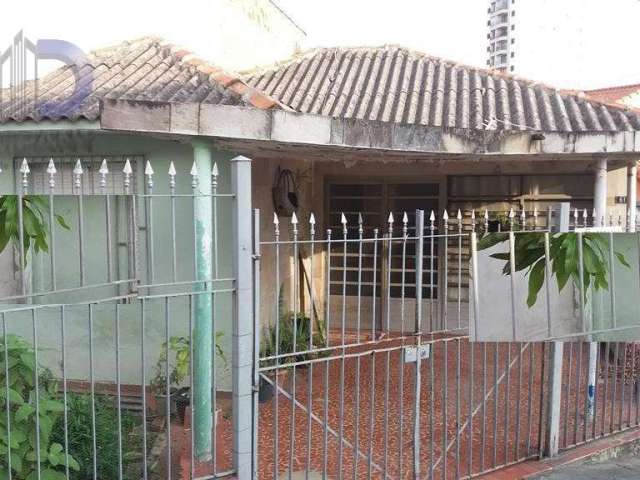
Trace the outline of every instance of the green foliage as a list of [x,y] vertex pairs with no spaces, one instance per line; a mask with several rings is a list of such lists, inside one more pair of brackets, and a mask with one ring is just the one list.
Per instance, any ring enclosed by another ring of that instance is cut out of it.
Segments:
[[[34,195],[22,196],[23,238],[23,243],[25,254],[32,248],[37,253],[41,251],[48,252],[48,242],[47,237],[49,229],[45,220],[45,212],[48,212],[49,205],[45,197]],[[0,253],[4,250],[10,242],[17,248],[20,248],[19,209],[18,196],[14,195],[0,196]],[[55,218],[58,224],[65,229],[70,230],[62,216],[55,214]]]
[[[93,477],[93,448],[91,400],[91,396],[86,394],[69,394],[67,398],[67,433],[69,453],[78,461],[80,468],[76,471],[70,471],[70,480],[81,480]],[[95,399],[95,436],[98,453],[96,466],[98,474],[98,478],[112,480],[118,479],[119,473],[119,466],[118,421],[117,404],[114,398],[98,395]],[[122,457],[124,478],[137,478],[127,473],[127,463],[141,458],[142,453],[142,444],[141,435],[137,428],[140,424],[140,419],[126,410],[121,410],[122,438]],[[52,440],[64,445],[64,424],[63,419],[59,418],[54,427],[52,434]]]
[[[307,316],[301,313],[295,315],[291,312],[282,315],[277,328],[273,325],[268,327],[267,331],[261,346],[261,357],[273,356],[277,354],[284,354],[309,350],[313,347],[321,347],[325,345],[325,339],[323,331],[316,329],[311,339],[311,319]],[[295,356],[295,361],[304,361],[315,357],[318,354],[302,354]],[[311,340],[314,345],[309,345]]]
[[[190,342],[189,338],[180,336],[174,336],[169,338],[169,343],[164,342],[161,348],[161,352],[158,360],[156,364],[156,373],[151,382],[151,386],[156,393],[165,393],[166,389],[166,374],[167,352],[173,352],[174,356],[173,368],[169,374],[169,378],[170,384],[177,388],[180,387],[189,374],[190,362]],[[215,349],[216,353],[223,361],[226,365],[226,358],[221,343],[224,333],[220,331],[215,333]]]
[[[515,271],[527,270],[528,282],[528,293],[527,304],[530,308],[536,303],[538,294],[544,283],[545,277],[545,250],[544,235],[540,233],[515,233]],[[584,296],[592,285],[595,291],[608,288],[609,258],[609,241],[607,236],[599,233],[583,233],[582,237]],[[574,233],[557,233],[550,236],[550,249],[549,260],[551,264],[551,273],[556,277],[560,292],[571,278],[576,287],[580,288],[579,267],[579,252],[578,235]],[[489,233],[478,241],[478,250],[483,250],[508,241],[509,233]],[[499,260],[504,260],[503,274],[510,275],[509,251],[502,253],[495,253],[490,256]],[[629,265],[622,253],[614,252],[615,258],[623,265],[629,269]]]
[[[64,479],[64,467],[67,462],[71,470],[79,471],[79,464],[73,456],[67,455],[61,443],[52,438],[53,427],[62,414],[64,406],[57,396],[57,383],[52,380],[50,371],[38,367],[38,400],[36,404],[36,361],[34,349],[29,342],[16,335],[6,335],[6,350],[4,337],[0,343],[0,421],[0,479],[9,478],[9,461],[11,465],[11,477],[16,480],[32,480],[37,478],[38,463],[37,458],[37,442],[39,438],[40,453],[40,471],[42,480],[55,480]],[[9,404],[9,425],[7,425],[7,395]],[[9,390],[6,389],[7,379],[7,366]]]

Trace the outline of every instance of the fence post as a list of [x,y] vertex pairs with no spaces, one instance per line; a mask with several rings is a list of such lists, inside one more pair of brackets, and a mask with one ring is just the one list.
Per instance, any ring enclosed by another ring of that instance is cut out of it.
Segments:
[[[414,427],[413,431],[414,437],[414,472],[415,478],[419,478],[421,470],[420,444],[421,440],[420,429],[420,419],[421,415],[420,410],[421,388],[421,358],[420,349],[422,330],[422,285],[423,263],[424,220],[424,210],[416,210],[415,223],[416,249],[415,247],[415,282],[416,286],[415,295],[416,302],[415,313],[415,325],[414,333],[416,337],[417,354],[415,371],[414,404]],[[433,361],[432,357],[429,361]]]
[[253,476],[252,449],[253,451],[252,424],[254,369],[253,360],[254,340],[254,321],[252,285],[252,254],[251,169],[251,160],[241,155],[231,160],[231,182],[234,195],[232,216],[233,246],[233,276],[235,280],[234,297],[234,311],[232,337],[232,386],[233,430],[233,464],[238,480],[250,480]]
[[[551,342],[551,352],[550,352],[548,413],[545,443],[545,454],[550,457],[557,455],[559,448],[560,415],[562,383],[563,353],[563,342]],[[570,219],[570,207],[569,203],[561,203],[560,206],[558,230],[561,232],[568,232]]]
[[258,437],[259,415],[258,395],[260,380],[260,374],[259,367],[261,332],[260,327],[260,260],[261,256],[260,249],[260,209],[253,209],[253,298],[254,328],[253,335],[254,339],[253,348],[253,400],[252,433],[253,437],[252,450],[252,474],[254,479],[257,479],[258,457]]

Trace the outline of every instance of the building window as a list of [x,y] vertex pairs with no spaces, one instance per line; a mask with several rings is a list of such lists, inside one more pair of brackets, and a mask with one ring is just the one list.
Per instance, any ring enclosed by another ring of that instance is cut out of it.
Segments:
[[515,68],[515,66],[513,65],[510,66],[510,71],[513,72],[514,72]]

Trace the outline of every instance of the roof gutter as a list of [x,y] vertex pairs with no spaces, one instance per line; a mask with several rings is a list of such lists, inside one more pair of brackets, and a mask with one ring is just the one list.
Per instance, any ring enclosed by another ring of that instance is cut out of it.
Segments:
[[416,125],[399,125],[395,123],[336,118],[271,109],[265,110],[232,106],[190,103],[168,103],[114,100],[105,100],[102,105],[100,128],[106,130],[257,141],[316,146],[327,146],[350,149],[402,152],[424,154],[472,154],[477,156],[555,154],[640,154],[640,132],[608,132],[564,133],[558,132],[454,130]]

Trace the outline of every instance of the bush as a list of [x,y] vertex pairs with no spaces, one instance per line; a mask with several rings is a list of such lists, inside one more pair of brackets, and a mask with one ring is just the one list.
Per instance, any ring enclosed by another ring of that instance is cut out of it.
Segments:
[[[68,418],[67,433],[70,454],[77,459],[80,467],[78,471],[70,472],[70,480],[77,480],[93,478],[93,450],[91,396],[87,394],[69,394],[67,398]],[[117,404],[114,398],[102,396],[95,396],[95,435],[97,451],[97,468],[98,478],[109,480],[119,478],[119,457]],[[121,414],[122,430],[122,440],[123,474],[124,478],[139,478],[140,475],[133,476],[127,475],[126,466],[134,460],[140,459],[142,455],[142,441],[136,427],[140,425],[140,418],[123,409]],[[64,444],[64,423],[61,417],[54,427],[52,437],[55,441]]]
[[[18,480],[32,480],[38,477],[38,466],[41,480],[65,480],[64,467],[67,461],[71,470],[79,471],[79,465],[74,457],[64,452],[63,443],[58,442],[52,435],[53,426],[62,415],[65,406],[57,397],[57,384],[52,378],[50,371],[41,367],[36,368],[36,357],[32,345],[21,337],[14,335],[8,335],[0,340],[0,428],[0,479],[11,478]],[[9,405],[9,425],[6,424],[7,396]],[[38,465],[37,451],[38,439],[40,450],[40,461]],[[36,397],[36,371],[38,382]],[[7,369],[9,390],[6,389],[7,379]],[[11,465],[11,476],[9,471]]]

